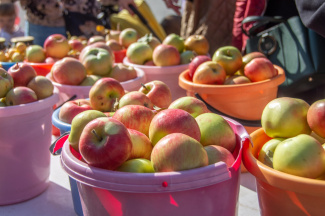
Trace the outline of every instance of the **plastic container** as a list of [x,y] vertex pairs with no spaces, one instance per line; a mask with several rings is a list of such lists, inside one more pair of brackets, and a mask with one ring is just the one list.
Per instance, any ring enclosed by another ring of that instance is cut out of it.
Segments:
[[[55,82],[51,79],[51,74],[47,74],[46,77],[50,79],[55,87],[59,90],[60,100],[58,104],[59,105],[61,104],[73,96],[76,95],[76,99],[85,98],[89,98],[89,92],[92,86],[83,86],[65,85]],[[123,82],[121,82],[121,84],[125,90],[130,91],[136,91],[140,89],[141,87],[141,83],[145,83],[146,79],[146,77],[144,71],[140,69],[135,68],[137,72],[138,77],[134,79]]]
[[126,57],[126,55],[127,49],[122,49],[124,50],[117,51],[113,51],[115,59],[115,63],[122,63],[124,58]]
[[325,211],[325,181],[305,178],[284,173],[273,169],[265,165],[257,160],[259,152],[263,145],[271,138],[266,135],[262,129],[259,129],[251,133],[252,146],[249,142],[244,143],[243,150],[243,162],[248,171],[256,177],[256,184],[259,203],[261,215],[266,216],[286,216],[291,215],[298,216],[302,215],[319,216],[323,216]]
[[32,198],[43,192],[49,185],[50,163],[50,154],[49,149],[52,137],[52,123],[51,118],[53,109],[51,108],[59,99],[58,93],[54,93],[53,95],[45,99],[30,103],[21,105],[5,107],[0,107],[0,171],[1,175],[0,180],[0,205],[6,205],[21,202]]
[[146,82],[154,81],[155,80],[159,80],[165,83],[170,88],[172,95],[172,99],[173,101],[181,97],[187,96],[186,95],[186,91],[179,86],[178,82],[178,78],[180,74],[184,71],[188,69],[189,65],[189,64],[180,65],[174,66],[170,66],[162,67],[154,66],[138,65],[130,63],[127,58],[124,58],[123,62],[124,64],[133,66],[135,68],[139,68],[143,70],[145,72],[146,76]]
[[196,169],[178,172],[152,173],[127,173],[114,171],[110,171],[89,166],[75,157],[69,145],[68,140],[64,143],[61,155],[61,163],[63,168],[72,178],[76,179],[81,200],[83,215],[104,215],[117,216],[126,215],[157,216],[202,215],[206,216],[219,214],[224,216],[233,215],[237,215],[239,191],[240,184],[239,184],[242,144],[249,136],[242,125],[231,119],[225,117],[232,127],[237,136],[237,145],[233,154],[236,159],[233,165],[229,168],[222,162]]
[[193,95],[197,93],[209,104],[216,109],[232,117],[244,120],[260,120],[264,108],[269,102],[277,97],[278,86],[285,81],[285,75],[284,71],[281,67],[274,65],[274,66],[278,71],[278,75],[270,79],[258,82],[234,85],[218,85],[196,84],[191,81],[188,74],[188,70],[181,73],[179,77],[179,85],[183,88],[187,90],[187,95]]
[[37,74],[38,75],[42,76],[46,76],[49,72],[50,73],[52,67],[54,63],[35,63],[25,62],[32,66],[35,70]]
[[17,63],[15,62],[0,62],[0,64],[2,67],[3,68],[7,71],[9,71],[7,70],[15,64]]

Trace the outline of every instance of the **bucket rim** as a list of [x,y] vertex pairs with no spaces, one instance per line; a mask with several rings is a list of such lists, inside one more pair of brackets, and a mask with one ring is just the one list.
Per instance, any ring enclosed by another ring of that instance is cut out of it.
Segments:
[[66,132],[71,130],[71,124],[69,124],[60,120],[59,118],[59,114],[61,107],[53,111],[52,116],[52,124],[56,127],[61,131],[65,131]]

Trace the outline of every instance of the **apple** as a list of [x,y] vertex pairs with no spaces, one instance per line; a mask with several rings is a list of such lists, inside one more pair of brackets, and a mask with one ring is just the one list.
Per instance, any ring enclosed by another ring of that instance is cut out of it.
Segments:
[[232,167],[232,166],[235,161],[235,159],[231,152],[225,148],[221,146],[213,145],[207,145],[209,146],[205,146],[204,148],[207,153],[208,157],[208,164],[210,165],[219,162],[224,162],[227,166],[228,167]]
[[102,48],[93,47],[93,48],[88,49],[80,59],[81,63],[83,64],[87,71],[87,74],[91,75],[108,76],[112,69],[114,62],[114,55]]
[[136,30],[132,28],[127,28],[123,30],[122,30],[119,36],[119,42],[123,47],[127,48],[133,43],[137,42],[138,38],[139,40],[138,34]]
[[137,91],[132,91],[127,93],[123,96],[121,98],[119,101],[119,108],[121,108],[128,105],[139,105],[144,106],[150,109],[153,109],[153,105],[151,101],[144,93]]
[[43,46],[45,51],[46,55],[47,56],[60,59],[66,57],[70,49],[70,47],[68,41],[66,37],[60,34],[53,34],[49,36],[48,36],[45,41]]
[[95,82],[102,78],[102,76],[94,75],[87,75],[85,79],[78,85],[83,86],[90,86],[94,85]]
[[181,62],[180,60],[180,64],[188,64],[195,58],[197,54],[193,51],[191,51],[187,50],[187,51],[182,52],[180,56]]
[[133,79],[137,78],[137,72],[134,67],[126,65],[122,63],[119,63],[115,64],[109,76],[119,81],[120,82],[124,82]]
[[204,102],[194,97],[186,96],[177,99],[171,103],[168,109],[180,109],[188,112],[191,116],[195,118],[201,114],[210,112]]
[[116,80],[112,78],[105,77],[98,80],[91,88],[89,92],[89,97],[92,108],[103,112],[108,112],[113,111],[114,106],[117,100],[118,101],[125,94],[123,86]]
[[69,45],[71,50],[78,51],[76,52],[81,52],[85,46],[81,41],[82,40],[76,39],[69,39],[68,42]]
[[97,110],[86,110],[84,111],[79,113],[72,119],[71,126],[71,130],[70,134],[68,138],[69,143],[73,149],[79,152],[79,142],[81,134],[84,128],[88,123],[94,119],[101,117],[105,117],[107,116],[103,113]]
[[52,64],[53,63],[54,65],[55,62],[59,60],[60,59],[58,59],[51,57],[46,57],[45,62],[45,63]]
[[148,136],[149,132],[149,127],[151,122],[155,115],[154,111],[144,106],[138,105],[128,105],[121,108],[117,109],[112,118],[116,119],[121,122],[129,129],[133,129],[138,131]]
[[37,101],[37,97],[34,91],[31,89],[27,87],[23,86],[17,86],[19,87],[15,87],[9,91],[6,95],[6,106],[13,106],[23,104],[25,104]]
[[154,50],[152,56],[153,61],[156,66],[170,66],[179,65],[180,63],[180,54],[177,49],[173,46],[172,45],[160,44],[162,45],[158,45]]
[[128,48],[126,54],[126,56],[131,63],[135,64],[142,65],[146,62],[152,60],[153,51],[149,45],[143,42],[134,42],[136,43],[132,43]]
[[70,124],[71,124],[74,117],[78,114],[84,111],[88,110],[92,110],[89,100],[85,99],[75,99],[75,100],[64,103],[60,109],[59,114],[59,119],[63,122]]
[[14,86],[14,81],[10,74],[4,69],[2,68],[0,68],[0,98],[1,98],[5,97],[9,90],[13,88]]
[[26,52],[27,46],[24,42],[18,41],[14,46],[18,52],[23,54],[24,53]]
[[162,43],[162,44],[174,46],[179,52],[180,53],[182,53],[183,52],[185,47],[184,40],[183,38],[178,35],[174,33],[172,33],[166,36]]
[[16,52],[15,51],[11,57],[11,61],[14,62],[22,62],[24,59],[24,54],[20,53],[17,51]]
[[186,50],[190,50],[194,51],[199,55],[207,55],[209,51],[209,43],[205,36],[203,35],[191,35],[184,41],[185,49]]
[[225,70],[227,75],[232,75],[240,69],[242,65],[242,55],[240,51],[236,47],[232,46],[225,46],[218,48],[213,55],[212,60],[220,64]]
[[98,41],[100,42],[96,42],[92,44],[85,46],[83,50],[80,52],[79,56],[79,60],[83,59],[83,57],[88,50],[92,48],[101,48],[106,50],[111,54],[115,61],[115,58],[113,52],[110,47],[105,43],[107,42]]
[[153,51],[158,45],[162,44],[161,43],[156,37],[152,36],[151,32],[150,34],[147,34],[139,39],[138,38],[138,42],[144,42],[148,44],[151,48]]
[[61,84],[68,85],[79,85],[86,77],[87,73],[86,69],[82,63],[78,60],[74,58],[70,57],[64,57],[64,58],[54,63],[51,69],[51,73],[53,81],[54,81]]
[[267,135],[272,138],[288,138],[296,136],[300,134],[310,134],[311,130],[308,124],[307,119],[307,113],[310,106],[308,103],[301,99],[288,97],[281,97],[272,100],[267,104],[263,110],[261,118],[261,123],[262,127]]
[[241,75],[232,75],[228,77],[227,77],[224,83],[225,85],[229,85],[240,84],[251,83],[250,79],[248,79],[248,77]]
[[32,66],[27,63],[16,63],[16,64],[9,68],[8,71],[8,72],[13,79],[14,81],[14,87],[21,86],[27,86],[30,80],[37,76],[37,74],[35,70]]
[[195,57],[194,57],[192,61],[190,62],[189,67],[189,77],[192,79],[195,72],[198,67],[198,66],[207,61],[211,61],[211,58],[205,55],[199,55]]
[[266,58],[266,57],[263,53],[259,52],[253,52],[245,54],[242,58],[242,65],[240,70],[239,71],[240,75],[244,75],[244,69],[245,67],[252,59],[257,58]]
[[106,45],[113,51],[119,51],[123,50],[123,46],[120,44],[119,43],[119,42],[113,39],[109,39],[111,40],[106,41]]
[[201,135],[199,126],[194,117],[193,117],[186,111],[179,109],[167,109],[159,112],[155,115],[150,124],[149,129],[149,138],[153,145],[155,146],[160,139],[169,134],[174,133],[182,133],[187,135],[198,141],[201,139]]
[[314,132],[319,136],[323,138],[325,138],[325,99],[321,99],[312,103],[308,110],[307,115],[307,120],[308,124],[313,132]]
[[154,173],[155,171],[150,160],[141,158],[137,158],[129,160],[128,160],[115,170],[116,171],[124,172],[143,173]]
[[89,38],[87,43],[88,45],[93,44],[97,42],[106,42],[105,37],[104,37],[100,35],[94,35]]
[[147,60],[144,64],[144,65],[149,66],[156,66],[152,60],[148,61]]
[[130,129],[128,129],[131,138],[132,144],[132,150],[128,159],[128,160],[136,158],[140,158],[150,160],[150,158],[153,147],[148,137],[144,134],[136,130]]
[[164,82],[157,80],[153,80],[143,85],[139,90],[141,92],[147,95],[147,96],[156,107],[162,108],[166,108],[170,105],[172,101],[172,97],[171,92],[169,88]]
[[285,140],[278,144],[274,152],[273,159],[273,168],[279,171],[294,175],[309,178],[316,178],[325,172],[325,162],[324,164],[325,156],[325,152],[321,144],[314,138],[309,135],[305,134],[300,134],[296,136]]
[[256,59],[252,59],[244,68],[244,72],[245,76],[249,78],[252,82],[256,82],[272,78],[278,74],[277,69],[275,68],[270,60],[266,58],[254,58]]
[[202,84],[218,84],[216,85],[224,84],[224,83],[226,79],[226,73],[223,67],[219,64],[213,61],[209,61],[202,63],[196,70],[195,74],[193,76],[193,83]]
[[111,30],[113,29],[109,30],[108,34],[105,36],[105,40],[107,41],[112,39],[118,41],[119,41],[119,36],[121,32],[120,30]]
[[128,159],[132,149],[132,143],[131,138],[127,129],[122,123],[112,118],[105,117],[101,117],[93,120],[88,123],[84,128],[81,134],[80,139],[79,145],[80,153],[85,161],[91,166],[110,170],[114,170],[120,166]]
[[205,113],[196,117],[195,119],[199,127],[201,135],[200,143],[204,146],[212,145],[216,145],[221,146],[225,148],[231,152],[233,152],[236,146],[236,135],[235,133],[228,122],[221,116],[217,114],[213,113]]
[[36,63],[41,63],[45,62],[46,56],[45,51],[42,46],[38,45],[29,45],[26,50],[26,61]]
[[284,140],[286,140],[283,138],[273,138],[265,143],[262,147],[260,151],[258,156],[258,160],[264,164],[272,168],[273,168],[273,158],[274,152],[278,144]]
[[31,89],[36,93],[38,100],[44,99],[52,95],[53,95],[54,86],[50,80],[43,76],[36,76],[28,83],[27,87]]
[[151,157],[151,161],[156,172],[167,172],[180,171],[203,167],[208,165],[208,156],[202,145],[195,139],[185,134],[181,133],[173,133],[167,135],[160,140],[154,147],[152,151]]

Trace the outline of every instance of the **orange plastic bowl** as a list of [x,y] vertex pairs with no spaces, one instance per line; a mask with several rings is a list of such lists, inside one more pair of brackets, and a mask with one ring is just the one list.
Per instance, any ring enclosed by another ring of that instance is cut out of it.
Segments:
[[45,76],[50,72],[52,67],[54,63],[35,63],[25,62],[32,66],[35,70],[37,74],[37,75],[44,76]]
[[127,50],[125,48],[124,50],[116,51],[112,52],[114,53],[115,61],[115,63],[122,63],[124,58],[125,56],[126,58],[126,54]]
[[186,90],[187,90],[187,95],[194,95],[194,93],[198,93],[203,100],[213,107],[221,112],[233,117],[245,120],[260,120],[264,108],[269,102],[277,97],[278,86],[285,81],[285,72],[281,67],[274,65],[278,71],[278,75],[270,79],[258,82],[234,85],[218,85],[196,84],[191,81],[188,74],[188,70],[181,73],[179,77],[179,86]]
[[249,142],[244,143],[243,150],[243,162],[246,168],[256,179],[256,185],[261,215],[266,216],[284,216],[293,215],[297,216],[302,215],[319,216],[324,215],[325,209],[325,181],[300,177],[284,173],[273,169],[265,165],[257,160],[259,152],[263,145],[272,138],[267,136],[262,128],[250,134],[252,142],[252,146]]

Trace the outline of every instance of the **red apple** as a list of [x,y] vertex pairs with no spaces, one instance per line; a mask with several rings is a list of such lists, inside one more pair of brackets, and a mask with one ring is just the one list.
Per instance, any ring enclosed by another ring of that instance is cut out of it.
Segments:
[[80,153],[85,161],[90,165],[101,168],[110,170],[114,170],[120,166],[128,159],[132,149],[132,143],[131,138],[127,129],[122,123],[112,118],[102,117],[93,120],[88,123],[84,128],[81,134],[80,139],[79,147]]
[[92,36],[89,38],[87,43],[88,45],[93,44],[97,42],[106,42],[105,38],[103,36],[99,35],[95,35],[93,36]]
[[76,99],[76,100],[65,102],[60,109],[59,114],[59,119],[63,122],[70,124],[71,124],[74,117],[78,114],[84,111],[88,110],[92,110],[92,108],[90,105],[90,104],[89,100],[83,99]]
[[198,66],[207,61],[211,61],[211,58],[205,55],[199,55],[197,56],[190,62],[189,67],[189,77],[192,79],[195,72],[198,67]]
[[127,48],[133,43],[137,42],[138,38],[138,34],[136,30],[132,28],[127,28],[123,30],[122,30],[119,36],[119,42],[123,47]]
[[212,164],[219,162],[221,162],[221,161],[226,163],[227,167],[231,167],[235,161],[235,159],[231,152],[225,148],[221,146],[213,145],[209,145],[204,147],[207,153],[209,161],[209,165]]
[[150,160],[150,158],[153,147],[148,137],[144,134],[136,130],[130,129],[127,130],[129,131],[132,143],[132,150],[128,160],[136,158],[142,158]]
[[51,73],[53,80],[53,81],[57,82],[61,84],[70,85],[78,85],[85,79],[87,74],[86,69],[82,63],[76,59],[71,57],[66,57],[54,63],[51,69]]
[[82,51],[85,46],[79,39],[71,39],[67,41],[69,42],[68,43],[70,47],[70,49],[80,52]]
[[54,63],[59,60],[60,59],[58,59],[51,57],[46,57],[45,62],[46,63]]
[[147,95],[147,96],[156,107],[162,108],[166,108],[171,104],[172,100],[171,92],[169,88],[164,82],[156,80],[154,80],[143,85],[139,90],[141,92]]
[[323,138],[325,138],[325,99],[321,99],[314,102],[312,104],[309,108],[307,114],[307,118],[308,124],[313,132],[314,132],[319,136]]
[[16,105],[25,104],[37,101],[37,97],[34,91],[31,89],[27,87],[21,86],[17,86],[19,87],[15,87],[9,91],[6,95],[6,105],[8,106],[12,106]]
[[106,41],[106,45],[113,51],[120,51],[124,49],[122,45],[120,44],[119,43],[119,42],[113,39],[109,39],[111,40]]
[[123,96],[121,98],[119,101],[119,108],[121,108],[128,105],[139,105],[144,106],[150,109],[153,109],[153,105],[151,101],[144,93],[137,91],[132,91],[127,93]]
[[242,55],[240,51],[236,47],[232,46],[224,46],[219,48],[215,51],[215,52],[212,58],[212,60],[220,64],[225,70],[227,75],[232,75],[240,69],[242,65]]
[[9,90],[13,88],[14,86],[14,81],[10,74],[4,69],[2,68],[0,68],[0,98],[1,98],[5,97]]
[[68,53],[70,49],[68,41],[66,37],[60,34],[53,34],[49,36],[48,36],[45,41],[43,46],[45,51],[46,55],[47,56],[60,59],[67,56]]
[[53,95],[54,86],[50,80],[43,76],[36,76],[28,83],[27,87],[28,87],[34,91],[36,93],[38,100],[44,99]]
[[185,43],[185,50],[190,50],[194,51],[199,55],[207,55],[209,51],[209,43],[207,39],[206,39],[204,35],[191,35],[185,40],[184,45]]
[[111,71],[109,75],[109,77],[113,78],[119,81],[120,82],[124,82],[133,79],[137,78],[137,72],[134,67],[126,65],[122,63],[118,63],[116,64],[115,64]]
[[178,50],[173,46],[164,44],[160,44],[162,45],[158,45],[154,50],[152,55],[154,64],[157,66],[170,66],[179,65],[180,63],[180,54]]
[[273,65],[271,61],[266,58],[256,58],[254,59],[253,59],[245,66],[244,71],[245,76],[246,76],[253,82],[263,81],[264,80],[269,79],[277,75],[277,70]]
[[123,86],[117,80],[110,78],[105,77],[98,80],[91,88],[89,92],[89,97],[92,108],[103,112],[112,112],[116,103],[125,93]]
[[227,77],[224,83],[226,85],[242,84],[247,83],[251,83],[250,79],[248,79],[248,77],[241,75],[233,75],[228,77]]
[[116,110],[112,118],[116,119],[123,123],[128,129],[133,129],[138,131],[148,136],[149,132],[149,127],[151,122],[155,115],[154,111],[146,107],[139,105],[128,105]]
[[152,163],[154,168],[156,172],[169,172],[187,170],[202,167],[208,165],[208,156],[202,145],[198,141],[187,135],[182,133],[173,133],[167,135],[160,140],[154,147],[152,151],[151,158]]
[[198,99],[194,97],[186,96],[187,97],[183,97],[179,98],[172,102],[168,108],[169,109],[181,109],[188,112],[190,114],[195,118],[201,114],[210,112],[205,103]]
[[245,54],[242,58],[242,65],[240,70],[239,71],[240,74],[243,75],[244,75],[244,68],[252,59],[257,58],[266,58],[266,57],[263,53],[259,52],[253,52]]
[[226,79],[226,73],[223,67],[219,64],[213,61],[208,61],[203,63],[197,68],[193,77],[193,83],[202,84],[215,84],[219,85],[224,83]]
[[155,115],[150,124],[149,131],[149,138],[154,146],[162,138],[167,135],[173,133],[182,133],[187,135],[199,141],[200,141],[201,137],[200,129],[194,117],[193,117],[187,112],[183,110],[179,109],[167,109],[159,112]]
[[34,68],[30,65],[26,63],[16,63],[16,64],[9,68],[8,71],[8,72],[13,79],[14,81],[14,87],[21,86],[27,86],[30,80],[37,76],[37,74]]

